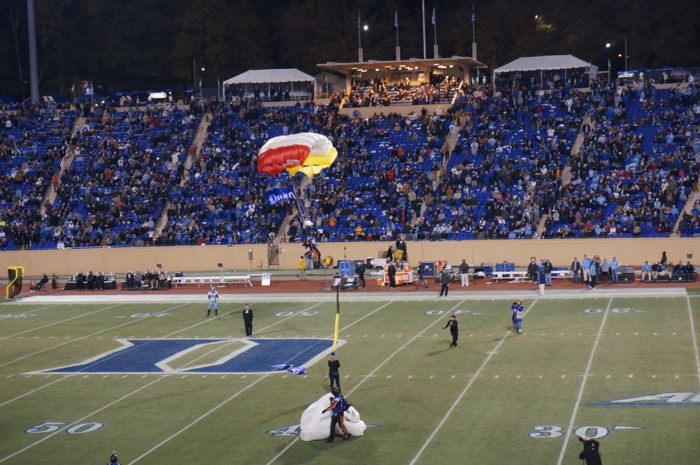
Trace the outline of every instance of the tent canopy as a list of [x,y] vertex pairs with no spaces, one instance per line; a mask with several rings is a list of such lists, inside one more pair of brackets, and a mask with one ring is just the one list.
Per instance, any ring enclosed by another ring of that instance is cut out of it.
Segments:
[[224,85],[241,84],[263,84],[297,82],[314,82],[314,77],[295,69],[267,69],[265,70],[249,70],[239,75],[224,81]]
[[548,56],[524,57],[519,58],[514,61],[494,70],[494,74],[506,72],[528,71],[549,70],[584,68],[590,68],[592,72],[596,72],[598,68],[590,63],[584,61],[571,55],[550,55]]

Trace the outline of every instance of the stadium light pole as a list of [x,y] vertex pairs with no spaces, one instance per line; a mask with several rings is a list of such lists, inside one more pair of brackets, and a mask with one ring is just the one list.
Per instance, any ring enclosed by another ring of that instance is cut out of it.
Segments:
[[358,62],[363,62],[363,53],[361,41],[361,22],[360,11],[358,7],[357,25],[358,31]]
[[34,0],[27,0],[26,4],[27,6],[28,35],[29,55],[30,77],[30,96],[32,102],[37,103],[40,101],[39,90],[38,67],[36,32],[35,9]]

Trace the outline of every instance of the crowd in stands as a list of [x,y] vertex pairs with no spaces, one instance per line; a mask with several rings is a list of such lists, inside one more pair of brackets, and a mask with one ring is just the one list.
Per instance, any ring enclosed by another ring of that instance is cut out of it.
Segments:
[[[454,103],[431,113],[424,109],[404,116],[389,112],[366,118],[338,114],[341,99],[336,95],[329,105],[299,104],[295,106],[264,108],[254,99],[179,107],[171,104],[121,108],[98,104],[82,119],[72,110],[50,105],[23,105],[0,115],[0,248],[29,248],[264,243],[277,236],[285,218],[297,207],[293,203],[265,205],[264,192],[273,187],[296,187],[303,216],[293,218],[285,239],[298,242],[311,233],[320,241],[411,239],[417,240],[533,238],[543,217],[545,238],[669,236],[679,215],[681,235],[700,233],[700,205],[680,215],[698,174],[700,101],[696,84],[668,91],[644,84],[591,83],[590,92],[575,90],[573,85],[556,85],[544,93],[522,88],[496,96],[490,86],[470,86],[449,78],[420,90],[400,83],[391,86],[377,80],[368,87],[377,97],[394,91],[419,92],[418,105],[431,102],[435,91],[455,92]],[[275,178],[257,172],[256,156],[263,143],[271,137],[309,131],[323,133],[331,139],[339,154],[335,163],[302,188],[301,174],[291,179],[286,173]],[[197,151],[195,137],[199,126],[206,126],[206,137]],[[584,134],[581,150],[573,151],[577,135]],[[56,190],[55,200],[45,202],[50,185]],[[357,105],[374,105],[361,93]]]
[[408,78],[389,84],[382,78],[377,78],[361,82],[353,86],[349,93],[341,92],[332,97],[342,102],[343,107],[378,107],[396,105],[450,104],[458,91],[461,83],[457,78],[448,76],[433,76],[430,81],[413,84]]

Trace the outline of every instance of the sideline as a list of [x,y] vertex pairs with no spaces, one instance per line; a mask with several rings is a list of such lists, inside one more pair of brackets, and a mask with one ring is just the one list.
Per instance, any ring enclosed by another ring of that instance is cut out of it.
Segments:
[[698,383],[700,386],[700,356],[696,334],[694,320],[692,310],[692,306],[689,296],[687,299],[690,327],[690,331],[693,344],[694,353],[696,361],[696,366],[698,379]]
[[[441,299],[449,301],[467,301],[490,300],[499,298],[511,299],[515,296],[522,299],[552,299],[632,297],[685,297],[689,295],[686,288],[676,287],[644,287],[639,289],[630,288],[622,289],[609,288],[547,290],[544,296],[539,296],[539,290],[532,290],[531,295],[521,290],[469,291],[456,291]],[[42,303],[139,303],[202,302],[202,294],[165,294],[159,293],[138,295],[128,294],[94,295],[70,295],[64,296],[54,295],[32,296],[8,303],[12,305],[18,305]],[[303,302],[335,302],[336,292],[330,293],[267,293],[245,294],[225,294],[221,296],[220,303]],[[407,293],[378,292],[366,293],[342,292],[341,301],[348,302],[426,301],[434,301],[437,295],[435,291],[418,291]]]

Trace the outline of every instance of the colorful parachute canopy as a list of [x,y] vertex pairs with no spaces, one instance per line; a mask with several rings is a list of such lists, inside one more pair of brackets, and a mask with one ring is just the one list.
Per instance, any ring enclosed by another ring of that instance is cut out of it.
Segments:
[[258,173],[267,173],[274,177],[286,169],[292,177],[298,170],[310,177],[319,173],[333,163],[337,156],[337,152],[328,138],[320,134],[312,133],[301,133],[291,135],[274,137],[266,142],[260,150],[258,156]]

